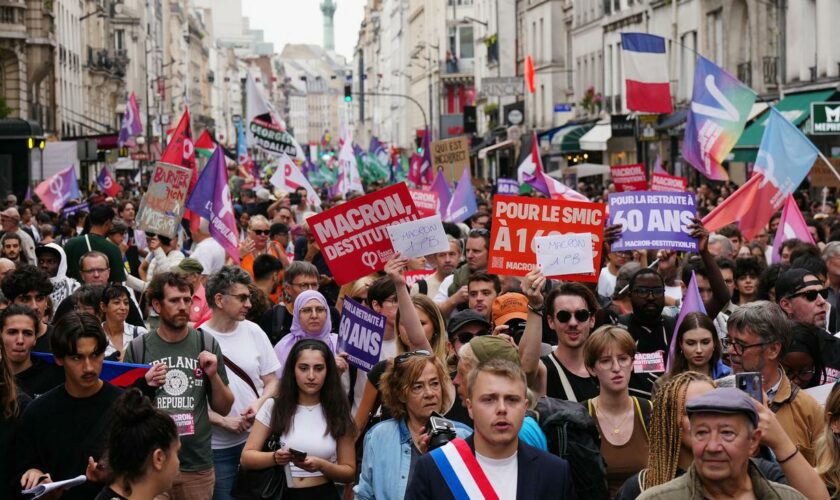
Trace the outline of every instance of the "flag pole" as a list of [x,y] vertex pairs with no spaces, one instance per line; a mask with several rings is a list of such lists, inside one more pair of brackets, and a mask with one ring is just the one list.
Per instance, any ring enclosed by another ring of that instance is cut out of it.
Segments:
[[840,175],[834,166],[825,156],[822,152],[818,150],[818,155],[829,168],[836,177],[840,180]]

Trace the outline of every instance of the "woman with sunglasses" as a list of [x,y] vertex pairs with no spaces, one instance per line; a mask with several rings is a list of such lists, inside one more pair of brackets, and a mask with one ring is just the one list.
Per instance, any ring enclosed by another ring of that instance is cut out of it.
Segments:
[[582,403],[595,421],[601,436],[601,453],[607,465],[607,476],[610,498],[614,498],[618,490],[627,478],[643,469],[647,465],[648,449],[648,429],[652,407],[649,400],[629,395],[629,382],[633,371],[636,348],[635,342],[628,332],[622,328],[613,326],[602,326],[590,334],[584,344],[584,362],[591,375],[597,379],[599,386],[599,395]]
[[[340,376],[331,347],[318,339],[305,339],[295,343],[288,354],[288,361],[283,368],[278,395],[263,404],[256,416],[256,420],[241,455],[241,466],[246,469],[256,470],[279,466],[286,467],[292,478],[282,500],[337,500],[339,496],[334,482],[348,483],[353,480],[356,469],[354,446],[355,428],[351,418],[348,400],[341,386]],[[277,451],[262,451],[267,440],[272,434],[277,434],[280,445]]]
[[[444,414],[454,400],[454,388],[443,363],[427,350],[403,352],[389,363],[380,381],[383,402],[393,417],[378,424],[367,433],[364,440],[364,455],[358,484],[354,489],[357,499],[395,500],[404,498],[411,471],[418,458],[429,450],[430,437],[426,430],[433,413]],[[453,422],[457,436],[464,438],[471,434],[470,428],[458,422]]]
[[255,258],[264,254],[269,254],[279,259],[283,265],[284,270],[289,265],[288,255],[277,245],[269,243],[270,224],[267,218],[261,215],[256,215],[250,218],[247,233],[247,238],[241,241],[239,246],[240,262],[240,266],[244,269],[254,278],[253,268]]
[[105,352],[106,359],[114,361],[122,361],[126,347],[134,338],[148,333],[147,328],[126,323],[131,306],[131,302],[128,289],[118,284],[110,284],[103,290],[100,302],[100,316],[104,319],[102,326],[108,340],[108,346]]
[[[292,323],[290,332],[275,345],[274,349],[281,366],[276,373],[279,378],[284,374],[284,365],[294,345],[299,341],[305,339],[313,339],[322,341],[328,346],[334,355],[338,356],[338,335],[331,332],[331,318],[330,307],[322,294],[315,290],[305,290],[295,299]],[[347,362],[341,357],[336,357],[335,362],[341,374],[348,368]]]
[[669,375],[672,376],[687,371],[699,372],[712,378],[717,379],[730,374],[732,370],[721,361],[722,347],[713,322],[707,315],[699,312],[694,312],[686,315],[677,332],[676,345],[673,359],[669,360]]

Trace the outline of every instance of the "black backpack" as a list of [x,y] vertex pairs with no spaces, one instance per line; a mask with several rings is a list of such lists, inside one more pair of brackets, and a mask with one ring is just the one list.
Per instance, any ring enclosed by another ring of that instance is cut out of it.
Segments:
[[539,424],[547,439],[548,451],[566,460],[570,465],[573,482],[578,498],[590,500],[605,500],[609,498],[605,462],[600,451],[600,436],[596,425],[584,406],[578,403],[547,397],[543,397],[538,400],[536,408]]

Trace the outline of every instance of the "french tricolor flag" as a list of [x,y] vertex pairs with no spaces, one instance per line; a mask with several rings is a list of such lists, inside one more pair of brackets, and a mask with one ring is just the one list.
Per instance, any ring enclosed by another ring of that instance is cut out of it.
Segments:
[[625,76],[627,106],[628,110],[650,113],[669,113],[673,112],[671,99],[665,39],[659,36],[642,33],[622,33],[622,58]]

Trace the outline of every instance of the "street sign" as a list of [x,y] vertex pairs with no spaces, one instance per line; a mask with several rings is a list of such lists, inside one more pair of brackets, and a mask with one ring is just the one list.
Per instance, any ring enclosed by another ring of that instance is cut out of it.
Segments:
[[812,102],[811,108],[812,135],[836,135],[840,134],[840,102]]
[[570,103],[556,103],[554,106],[554,111],[555,113],[566,112],[571,112],[572,110],[572,104]]
[[500,97],[522,95],[524,94],[524,79],[521,77],[486,77],[481,79],[481,88],[484,95],[492,97]]

